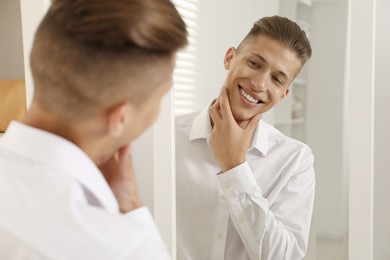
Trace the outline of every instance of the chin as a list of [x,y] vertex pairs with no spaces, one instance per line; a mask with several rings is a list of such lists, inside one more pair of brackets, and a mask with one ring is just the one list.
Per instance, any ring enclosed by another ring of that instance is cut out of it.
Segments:
[[237,122],[242,121],[246,121],[251,119],[254,115],[250,115],[246,113],[244,112],[246,111],[237,111],[233,109],[232,108],[232,113],[234,118]]

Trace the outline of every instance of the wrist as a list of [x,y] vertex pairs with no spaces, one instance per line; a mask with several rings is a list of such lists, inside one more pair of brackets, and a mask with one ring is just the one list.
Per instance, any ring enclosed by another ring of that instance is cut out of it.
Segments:
[[121,213],[126,213],[130,211],[134,210],[138,208],[143,207],[143,205],[140,199],[141,198],[134,198],[132,199],[126,203],[120,203],[119,205],[119,209]]
[[230,162],[225,164],[221,167],[221,169],[223,173],[228,171],[246,162],[246,159],[241,159],[243,160],[238,160],[234,162]]
[[120,206],[119,210],[120,210],[121,213],[126,213],[141,207],[143,207],[142,203],[137,203],[139,204],[135,204],[128,206]]

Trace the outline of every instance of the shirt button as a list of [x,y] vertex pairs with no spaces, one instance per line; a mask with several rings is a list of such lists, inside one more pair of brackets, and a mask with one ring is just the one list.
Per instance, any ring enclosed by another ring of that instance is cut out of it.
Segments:
[[231,184],[230,183],[226,183],[225,186],[225,188],[230,188],[231,186]]
[[242,215],[240,217],[240,222],[244,222],[245,221],[245,217],[246,216]]
[[217,235],[218,240],[219,239],[222,239],[223,237],[223,233],[219,232]]

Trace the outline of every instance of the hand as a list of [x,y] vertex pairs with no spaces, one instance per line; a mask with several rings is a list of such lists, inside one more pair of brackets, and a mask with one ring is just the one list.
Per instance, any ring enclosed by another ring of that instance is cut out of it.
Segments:
[[209,111],[211,118],[214,123],[209,142],[211,148],[217,161],[223,172],[225,172],[245,162],[246,160],[246,153],[250,142],[257,124],[261,117],[261,115],[256,115],[249,120],[239,125],[236,122],[231,111],[229,100],[226,88],[222,88],[220,95],[216,102],[210,107]]
[[101,171],[114,194],[118,202],[121,213],[125,213],[134,209],[141,207],[142,203],[139,194],[136,182],[135,173],[133,168],[130,150],[130,143],[120,149],[110,158],[105,162],[98,166]]

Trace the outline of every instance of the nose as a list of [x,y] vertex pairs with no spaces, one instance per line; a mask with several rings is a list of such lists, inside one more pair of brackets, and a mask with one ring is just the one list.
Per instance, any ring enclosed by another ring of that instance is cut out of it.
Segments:
[[265,74],[266,73],[259,73],[251,79],[251,83],[253,87],[253,90],[257,92],[263,92],[267,90],[267,78]]

